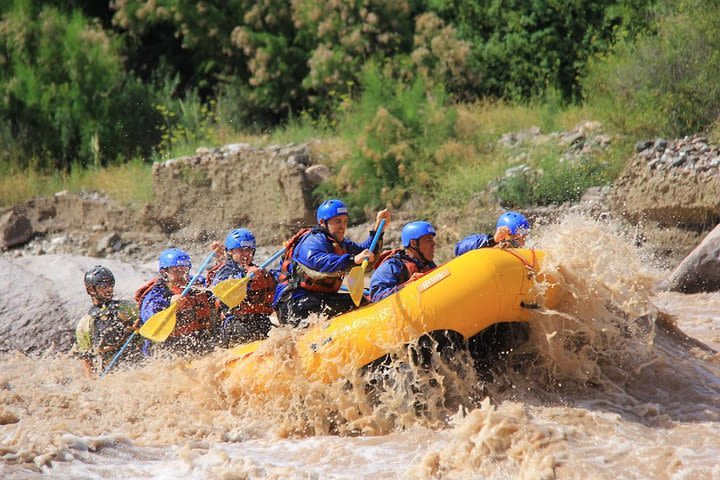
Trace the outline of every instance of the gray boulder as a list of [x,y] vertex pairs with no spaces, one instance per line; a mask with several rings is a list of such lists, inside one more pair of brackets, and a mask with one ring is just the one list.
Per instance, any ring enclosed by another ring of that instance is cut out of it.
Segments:
[[14,208],[0,217],[0,248],[4,249],[23,244],[30,240],[33,234],[32,224],[26,215],[23,209],[19,208]]
[[720,290],[720,225],[717,225],[703,240],[678,266],[659,288],[686,293],[710,292]]

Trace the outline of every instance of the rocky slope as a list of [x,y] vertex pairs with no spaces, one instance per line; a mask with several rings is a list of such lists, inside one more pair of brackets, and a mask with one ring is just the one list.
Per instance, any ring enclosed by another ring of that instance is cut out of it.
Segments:
[[80,317],[92,306],[83,283],[84,272],[99,263],[110,268],[116,277],[116,291],[119,298],[131,298],[135,289],[153,276],[152,267],[148,265],[131,264],[117,260],[102,259],[65,254],[50,254],[52,255],[26,256],[14,258],[0,257],[0,289],[3,293],[0,297],[0,351],[16,350],[39,353],[51,347],[67,351],[72,344],[75,326]]

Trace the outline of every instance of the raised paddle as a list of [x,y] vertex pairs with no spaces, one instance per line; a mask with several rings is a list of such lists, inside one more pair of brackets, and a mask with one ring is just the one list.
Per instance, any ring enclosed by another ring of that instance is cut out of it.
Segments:
[[[360,266],[357,266],[350,270],[350,271],[346,278],[348,290],[353,301],[356,306],[358,307],[363,296],[365,272],[369,261],[367,257],[366,257]],[[385,220],[384,217],[381,221],[373,238],[369,249],[371,252],[375,249],[381,233],[385,224]]]
[[[247,296],[247,286],[250,280],[254,277],[254,273],[252,272],[244,278],[233,278],[224,280],[220,282],[212,288],[213,294],[223,302],[228,308],[233,308],[240,304]],[[259,266],[260,269],[264,269],[271,263],[285,253],[286,249],[283,247],[272,255],[272,256]]]
[[[151,316],[141,327],[138,331],[142,336],[156,342],[161,342],[167,339],[174,329],[176,324],[176,311],[178,307],[178,302],[172,302],[169,307]],[[195,283],[197,279],[211,261],[215,254],[211,252],[181,293],[181,297],[184,297]]]

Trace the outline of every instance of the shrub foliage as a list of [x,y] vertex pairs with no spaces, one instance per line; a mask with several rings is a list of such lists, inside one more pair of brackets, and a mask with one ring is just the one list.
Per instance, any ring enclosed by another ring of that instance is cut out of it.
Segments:
[[[450,179],[454,172],[462,176],[464,160],[473,170],[468,177],[483,181],[503,168],[503,159],[489,159],[488,146],[497,132],[490,128],[474,129],[471,124],[485,125],[489,122],[458,117],[458,102],[480,100],[479,105],[501,99],[503,105],[531,107],[541,104],[549,119],[560,109],[584,102],[624,132],[666,135],[683,134],[720,125],[720,83],[715,79],[720,63],[720,30],[716,26],[720,0],[567,0],[230,0],[223,2],[188,0],[110,0],[95,2],[48,0],[10,0],[0,3],[0,137],[4,145],[0,160],[21,170],[38,167],[68,171],[71,165],[99,166],[136,157],[157,158],[216,139],[220,129],[264,131],[289,121],[294,130],[338,131],[353,145],[337,179],[322,189],[349,197],[357,209],[402,202],[411,192],[432,190],[444,185],[456,192],[476,192],[476,187]],[[584,186],[608,180],[615,169],[590,164],[563,165],[551,154],[537,165],[540,172],[529,184],[500,186],[509,202],[517,204],[556,202],[575,197]]]
[[5,147],[0,155],[22,166],[34,161],[42,166],[66,169],[75,160],[85,165],[99,165],[115,158],[149,151],[159,138],[154,128],[160,116],[153,111],[153,94],[125,70],[121,53],[122,42],[94,21],[90,21],[78,11],[68,14],[52,6],[39,7],[29,0],[15,2],[12,9],[5,12],[0,23],[0,136]]

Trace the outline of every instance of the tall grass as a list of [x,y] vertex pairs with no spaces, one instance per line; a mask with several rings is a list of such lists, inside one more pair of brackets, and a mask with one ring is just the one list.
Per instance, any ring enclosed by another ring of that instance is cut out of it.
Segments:
[[128,163],[120,165],[115,165],[104,168],[93,168],[87,169],[75,164],[68,174],[55,173],[44,174],[32,169],[18,170],[12,170],[7,167],[0,174],[0,206],[3,207],[23,202],[38,196],[48,196],[63,190],[75,193],[88,192],[102,192],[122,205],[137,206],[151,201],[153,196],[151,166],[138,159],[134,159]]

